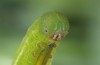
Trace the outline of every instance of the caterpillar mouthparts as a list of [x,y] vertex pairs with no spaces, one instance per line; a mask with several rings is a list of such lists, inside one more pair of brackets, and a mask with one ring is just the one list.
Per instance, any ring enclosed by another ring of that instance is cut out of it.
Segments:
[[56,41],[61,39],[62,38],[61,34],[54,34],[53,36],[53,40],[55,40]]

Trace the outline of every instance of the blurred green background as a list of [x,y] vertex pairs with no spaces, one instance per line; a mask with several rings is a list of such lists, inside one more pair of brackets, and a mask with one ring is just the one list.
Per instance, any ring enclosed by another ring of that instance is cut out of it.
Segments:
[[54,10],[61,12],[65,15],[69,17],[68,18],[70,22],[70,27],[69,34],[61,43],[58,49],[54,59],[52,65],[100,65],[100,0],[0,0],[0,65],[11,65],[12,60],[15,53],[20,44],[20,43],[28,28],[35,20],[38,16],[40,16],[44,13]]

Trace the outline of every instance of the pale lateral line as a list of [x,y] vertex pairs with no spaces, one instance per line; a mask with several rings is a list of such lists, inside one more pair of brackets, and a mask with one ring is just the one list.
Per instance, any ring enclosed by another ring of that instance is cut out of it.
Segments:
[[19,54],[14,64],[15,65],[17,65],[18,60],[19,60],[21,55],[22,55],[24,51],[23,52],[24,47]]

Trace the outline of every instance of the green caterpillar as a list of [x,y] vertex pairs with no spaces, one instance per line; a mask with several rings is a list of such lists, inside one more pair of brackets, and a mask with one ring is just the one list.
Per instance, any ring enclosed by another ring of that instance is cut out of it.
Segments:
[[58,48],[59,43],[62,39],[64,37],[68,34],[69,27],[69,23],[67,18],[63,15],[57,12],[51,12],[47,13],[37,19],[29,28],[25,36],[22,41],[20,46],[17,51],[15,55],[15,57],[13,61],[12,65],[51,65],[52,59],[56,50],[57,46]]

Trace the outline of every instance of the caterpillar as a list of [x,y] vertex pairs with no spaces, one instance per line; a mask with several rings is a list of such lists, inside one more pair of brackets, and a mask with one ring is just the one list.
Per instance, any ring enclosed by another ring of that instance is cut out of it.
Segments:
[[69,22],[67,18],[68,17],[66,17],[62,14],[58,12],[50,12],[48,13],[47,13],[41,16],[34,22],[33,23],[29,28],[24,37],[21,43],[21,44],[18,49],[13,60],[12,65],[51,65],[52,61],[52,59],[59,44],[64,37],[68,34],[69,26]]

